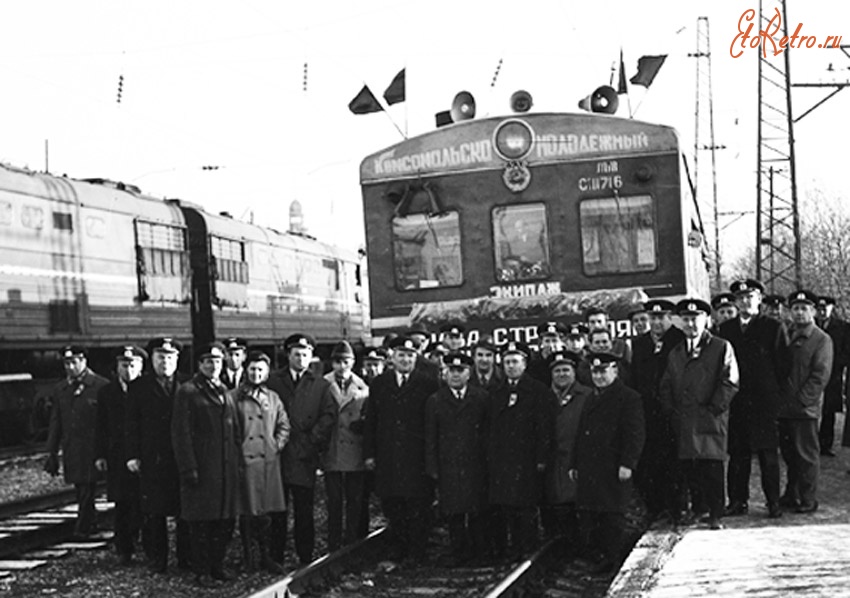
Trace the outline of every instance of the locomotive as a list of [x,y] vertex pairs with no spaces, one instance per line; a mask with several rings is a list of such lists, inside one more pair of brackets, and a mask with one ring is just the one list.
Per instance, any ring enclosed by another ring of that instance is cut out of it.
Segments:
[[[307,331],[316,337],[319,353],[342,338],[359,344],[368,340],[367,301],[362,290],[365,270],[359,255],[309,237],[237,220],[225,214],[212,214],[186,201],[148,197],[135,186],[105,179],[79,180],[0,165],[0,308],[4,314],[0,326],[0,375],[31,374],[36,385],[60,374],[57,350],[66,343],[87,346],[90,366],[106,374],[116,348],[129,343],[143,345],[152,337],[165,336],[181,341],[187,348],[181,367],[192,368],[191,348],[220,337],[238,336],[275,357],[276,342],[293,331]],[[19,397],[0,404],[0,412],[21,409]]]

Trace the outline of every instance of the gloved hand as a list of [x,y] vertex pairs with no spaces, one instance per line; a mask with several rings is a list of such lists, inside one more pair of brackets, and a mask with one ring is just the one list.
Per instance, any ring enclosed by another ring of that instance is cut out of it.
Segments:
[[182,473],[180,475],[182,483],[193,488],[199,484],[199,475],[197,470],[193,469]]
[[57,476],[59,473],[59,464],[58,455],[54,454],[50,454],[47,458],[44,465],[44,471],[53,476]]

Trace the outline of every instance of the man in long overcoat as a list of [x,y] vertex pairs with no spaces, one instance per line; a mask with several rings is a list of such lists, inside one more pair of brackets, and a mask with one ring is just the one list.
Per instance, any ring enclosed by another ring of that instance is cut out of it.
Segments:
[[167,527],[167,516],[178,517],[176,528],[177,566],[186,570],[191,567],[188,525],[180,517],[180,492],[179,477],[171,439],[171,427],[174,399],[179,385],[186,379],[176,371],[181,347],[179,342],[167,337],[152,339],[148,346],[153,370],[129,384],[126,415],[127,453],[127,470],[140,476],[141,509],[145,517],[146,548],[150,549],[151,567],[154,572],[165,573],[167,566],[169,547]]
[[740,371],[740,389],[731,403],[729,419],[729,462],[727,474],[729,504],[724,513],[728,516],[742,515],[748,511],[749,485],[753,453],[757,455],[761,474],[761,484],[767,502],[768,514],[772,519],[781,516],[782,512],[778,502],[780,495],[779,440],[777,419],[780,403],[779,373],[786,342],[783,328],[778,321],[759,314],[759,307],[764,289],[760,282],[752,279],[734,281],[730,290],[736,297],[738,315],[720,325],[718,335],[732,343]]
[[489,337],[481,340],[471,348],[471,354],[474,364],[473,371],[470,377],[470,384],[482,388],[487,392],[491,392],[503,383],[504,377],[502,370],[496,366],[496,361],[497,349]]
[[618,376],[619,359],[614,354],[602,353],[589,357],[594,390],[585,402],[578,425],[576,445],[570,469],[577,484],[576,500],[583,540],[582,547],[594,562],[592,571],[600,573],[619,567],[624,557],[625,511],[631,497],[632,479],[645,440],[645,428],[642,405],[639,394],[624,384]]
[[669,353],[685,338],[681,330],[673,325],[671,314],[676,306],[671,302],[660,298],[645,302],[650,328],[649,333],[633,339],[632,370],[632,385],[641,394],[646,428],[646,440],[635,475],[635,485],[645,504],[649,524],[666,516],[671,517],[682,508],[682,483],[671,424],[659,401],[659,385],[667,365]]
[[677,451],[691,495],[692,509],[696,514],[708,509],[707,523],[711,529],[720,529],[724,508],[724,476],[723,463],[727,456],[729,406],[738,388],[739,375],[734,350],[729,342],[713,335],[707,330],[708,316],[712,308],[703,300],[690,298],[678,302],[676,310],[681,319],[685,341],[677,345],[670,354],[659,392],[660,402],[670,415],[677,446]]
[[426,415],[426,470],[437,483],[440,511],[447,517],[452,551],[452,565],[459,564],[482,554],[485,548],[483,513],[486,507],[486,447],[489,394],[484,390],[469,384],[473,360],[465,354],[454,353],[445,357],[443,361],[447,371],[446,384],[428,399]]
[[824,398],[819,433],[820,455],[825,456],[835,456],[833,449],[835,434],[835,414],[843,411],[845,396],[845,375],[850,363],[850,324],[834,315],[835,299],[826,295],[818,297],[816,321],[817,325],[831,337],[833,349],[832,369],[829,382],[824,391]]
[[220,581],[228,581],[232,576],[224,570],[224,559],[236,518],[239,514],[241,449],[237,410],[235,402],[220,379],[225,349],[223,343],[213,342],[200,350],[198,356],[198,373],[189,381],[179,387],[175,398],[171,431],[175,457],[180,477],[181,517],[190,523],[193,566],[197,581],[203,586],[209,583],[208,576]]
[[[320,464],[321,454],[326,451],[337,416],[337,409],[327,381],[313,373],[309,367],[313,358],[314,340],[306,335],[297,333],[289,336],[284,343],[287,360],[287,366],[273,373],[269,378],[268,387],[278,393],[283,402],[290,421],[290,437],[282,453],[283,478],[286,492],[291,502],[294,522],[293,531],[296,553],[301,564],[312,562],[315,542],[314,504],[316,471]],[[286,518],[273,517],[272,528],[272,557],[282,564],[286,545]]]
[[812,513],[818,509],[817,493],[819,466],[818,418],[822,409],[824,390],[830,378],[833,353],[832,341],[828,334],[814,324],[817,296],[806,290],[799,290],[788,296],[788,303],[792,316],[792,324],[788,332],[788,352],[781,382],[782,400],[779,412],[780,451],[787,466],[787,485],[779,503],[784,507],[793,509],[798,513]]
[[66,378],[51,389],[52,408],[47,445],[48,457],[44,469],[55,476],[58,472],[58,450],[62,447],[64,479],[67,483],[74,484],[78,507],[78,513],[75,525],[75,535],[85,537],[93,533],[96,523],[95,496],[98,473],[95,467],[95,438],[98,391],[109,382],[88,368],[86,350],[78,346],[67,346],[61,352]]
[[552,429],[552,406],[555,400],[551,389],[525,373],[531,350],[523,343],[509,342],[502,348],[502,363],[505,373],[505,383],[493,392],[490,404],[488,449],[489,501],[494,510],[490,517],[493,547],[496,556],[503,556],[510,540],[510,550],[520,556],[534,548],[537,542],[537,507],[542,497],[543,477],[551,449]]
[[391,558],[407,559],[413,564],[424,558],[430,517],[429,509],[433,494],[433,483],[426,473],[425,458],[425,424],[427,399],[438,389],[437,379],[414,368],[418,356],[414,343],[408,336],[398,336],[390,342],[392,368],[372,381],[366,411],[363,455],[366,467],[375,471],[375,492],[380,497],[383,511],[388,519],[392,545]]
[[129,383],[140,377],[147,354],[141,347],[127,346],[121,349],[116,358],[116,378],[99,390],[97,409],[95,467],[107,475],[107,497],[115,502],[114,521],[114,542],[121,564],[129,564],[135,551],[135,542],[141,531],[142,519],[138,476],[128,471],[126,467],[125,432],[127,393]]
[[243,464],[242,477],[242,514],[240,518],[240,530],[245,568],[250,571],[254,569],[256,564],[252,554],[254,541],[259,545],[261,566],[270,573],[279,574],[285,570],[271,558],[269,550],[270,541],[269,532],[271,521],[270,513],[281,513],[286,511],[281,465],[281,453],[289,438],[290,426],[288,417],[279,396],[267,386],[271,358],[261,351],[252,351],[247,357],[244,376],[239,387],[230,392],[238,409]]

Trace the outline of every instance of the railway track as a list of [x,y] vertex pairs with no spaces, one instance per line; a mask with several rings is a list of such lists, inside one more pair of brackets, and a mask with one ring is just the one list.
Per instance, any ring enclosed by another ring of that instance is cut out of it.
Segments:
[[585,598],[603,596],[613,577],[613,573],[604,576],[588,574],[586,570],[571,560],[564,558],[564,545],[562,540],[549,541],[536,552],[522,559],[484,565],[447,568],[439,566],[439,556],[430,554],[426,560],[413,567],[404,567],[381,558],[386,545],[384,528],[374,532],[365,540],[323,557],[281,580],[254,593],[250,598],[277,598],[305,596],[347,596],[392,598],[455,597],[513,598],[539,596],[550,598]]
[[0,449],[0,468],[7,464],[18,462],[24,460],[28,460],[39,456],[46,455],[46,443],[39,443],[41,444],[15,446],[11,447],[7,447]]

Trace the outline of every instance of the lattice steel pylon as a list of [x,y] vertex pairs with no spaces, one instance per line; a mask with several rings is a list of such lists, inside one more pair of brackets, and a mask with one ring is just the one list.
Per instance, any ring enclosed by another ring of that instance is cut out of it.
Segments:
[[[801,286],[801,260],[800,227],[797,192],[791,95],[789,48],[777,56],[769,49],[758,47],[758,125],[756,275],[771,292],[789,292]],[[786,0],[759,0],[759,29],[768,29],[768,24],[779,10],[781,16],[781,33],[775,37],[787,36]]]
[[[710,42],[708,17],[700,16],[697,21],[697,52],[688,54],[696,59],[696,83],[694,151],[694,185],[695,195],[702,214],[712,214],[714,239],[713,240],[714,291],[719,292],[721,284],[721,274],[722,256],[721,251],[716,169],[716,150],[724,147],[715,144],[715,137]],[[700,157],[707,152],[710,156],[710,165]]]

